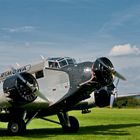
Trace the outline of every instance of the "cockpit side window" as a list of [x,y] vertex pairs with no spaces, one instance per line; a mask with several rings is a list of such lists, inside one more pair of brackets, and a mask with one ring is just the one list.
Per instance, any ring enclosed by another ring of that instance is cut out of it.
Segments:
[[49,68],[58,68],[58,63],[56,62],[49,62]]
[[35,74],[36,79],[38,79],[44,77],[44,74],[42,69],[41,71],[37,71]]
[[73,59],[67,59],[67,61],[69,65],[74,64]]
[[59,61],[59,63],[60,67],[64,67],[64,66],[68,65],[65,59],[61,61]]

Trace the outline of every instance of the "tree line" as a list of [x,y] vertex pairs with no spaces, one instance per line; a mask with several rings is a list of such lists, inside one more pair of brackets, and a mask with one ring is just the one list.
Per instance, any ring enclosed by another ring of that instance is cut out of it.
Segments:
[[114,104],[114,107],[121,108],[139,108],[140,106],[140,98],[134,97],[124,97],[122,98],[117,98],[119,99],[115,100]]

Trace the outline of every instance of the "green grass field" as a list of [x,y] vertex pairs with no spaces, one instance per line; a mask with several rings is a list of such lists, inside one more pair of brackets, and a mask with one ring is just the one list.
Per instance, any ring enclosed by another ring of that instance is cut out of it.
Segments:
[[[80,125],[80,129],[78,133],[74,134],[64,134],[62,131],[61,126],[48,122],[39,119],[35,119],[29,124],[27,128],[27,132],[25,136],[7,136],[6,125],[8,125],[4,123],[0,123],[0,140],[32,140],[39,139],[44,140],[42,139],[53,140],[60,140],[64,139],[71,140],[100,140],[111,140],[115,139],[120,140],[140,140],[140,109],[114,109],[102,108],[104,109],[94,108],[96,109],[92,109],[92,112],[88,114],[82,115],[81,112],[77,111],[73,111],[68,114],[72,115],[78,118]],[[56,117],[54,116],[50,118],[56,119]]]

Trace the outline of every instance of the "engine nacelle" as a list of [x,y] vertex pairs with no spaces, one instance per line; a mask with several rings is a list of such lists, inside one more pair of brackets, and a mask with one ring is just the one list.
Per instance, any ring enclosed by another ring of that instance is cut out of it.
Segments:
[[19,105],[21,105],[29,103],[34,101],[37,97],[36,90],[38,90],[38,85],[36,80],[31,74],[24,72],[25,73],[20,73],[21,78],[17,75],[16,74],[8,77],[4,80],[3,86],[3,90],[6,97],[11,99],[11,101],[8,101],[13,105],[21,104]]
[[104,89],[101,89],[101,90],[94,92],[95,100],[95,102],[96,106],[100,107],[104,107],[109,105],[110,103],[110,99],[111,95],[108,90]]

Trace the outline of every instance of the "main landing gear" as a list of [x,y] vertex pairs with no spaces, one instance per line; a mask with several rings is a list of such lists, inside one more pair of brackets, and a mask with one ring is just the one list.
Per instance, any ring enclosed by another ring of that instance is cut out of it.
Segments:
[[[16,112],[11,113],[11,118],[8,124],[8,131],[10,135],[24,135],[26,131],[26,127],[29,122],[34,118],[37,116],[38,112],[33,112],[35,113],[30,114],[30,118],[29,115],[27,119],[27,116],[26,118],[27,114],[25,110],[24,112],[20,113],[22,112],[14,113]],[[52,122],[58,124],[62,126],[63,132],[68,133],[74,133],[78,132],[79,128],[79,124],[78,120],[74,117],[72,116],[68,116],[68,113],[66,112],[60,112],[57,114],[59,121],[59,122],[54,121],[46,118],[41,118],[41,119]]]
[[60,113],[59,112],[58,117],[60,121],[61,126],[62,124],[62,128],[65,133],[74,133],[78,132],[79,128],[79,124],[78,120],[74,117],[72,116],[68,116],[68,113]]
[[45,118],[41,118],[41,119],[51,122],[61,125],[64,133],[74,133],[78,132],[79,128],[79,124],[78,120],[74,117],[72,116],[68,116],[68,113],[64,112],[60,112],[57,114],[59,121],[60,122],[55,121]]
[[8,131],[10,135],[24,135],[26,131],[26,127],[29,122],[34,118],[35,118],[38,113],[38,112],[33,113],[29,116],[31,117],[26,118],[27,114],[27,112],[25,111],[19,111],[19,109],[17,113],[17,111],[11,112],[11,115],[10,120],[8,124]]

